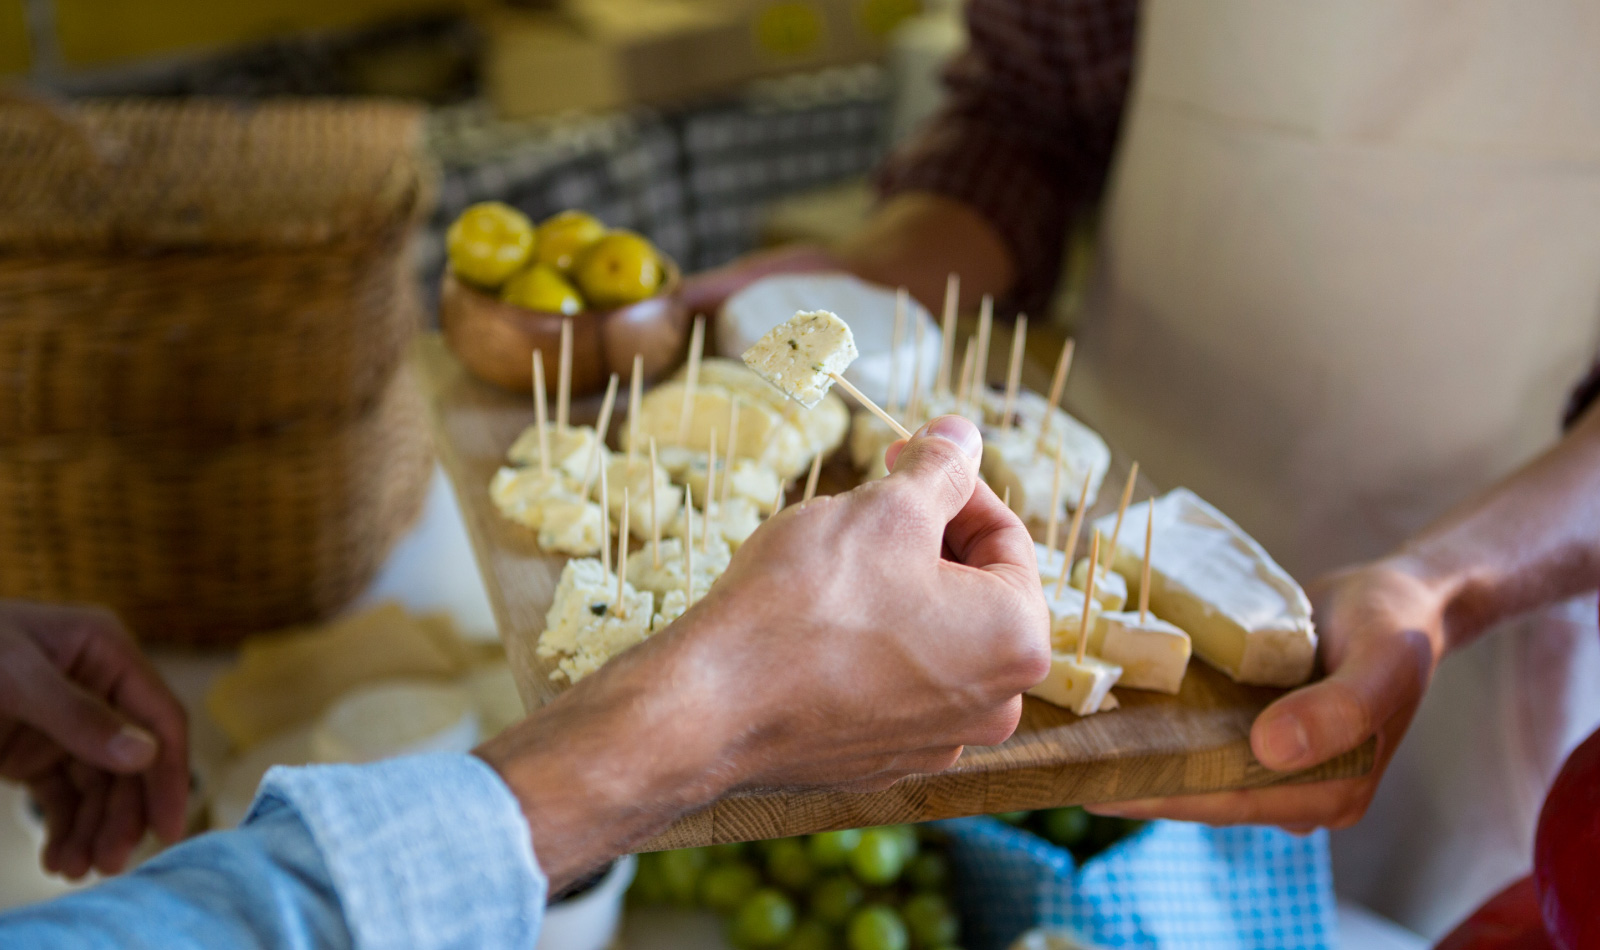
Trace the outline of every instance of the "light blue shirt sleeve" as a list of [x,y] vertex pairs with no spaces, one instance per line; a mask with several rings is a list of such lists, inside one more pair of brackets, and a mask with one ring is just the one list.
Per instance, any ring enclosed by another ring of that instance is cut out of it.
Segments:
[[0,946],[38,948],[254,948],[459,948],[534,947],[542,920],[547,884],[533,854],[529,829],[514,797],[492,769],[472,755],[426,755],[367,765],[275,768],[265,777],[249,817],[238,830],[207,834],[169,850],[130,873],[90,889],[0,915]]

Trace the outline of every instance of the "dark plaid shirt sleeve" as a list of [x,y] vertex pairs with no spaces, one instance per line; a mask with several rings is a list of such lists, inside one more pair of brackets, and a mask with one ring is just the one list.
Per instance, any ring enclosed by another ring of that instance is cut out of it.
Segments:
[[1563,421],[1564,428],[1570,429],[1600,398],[1600,358],[1570,395]]
[[908,191],[935,192],[973,206],[1001,232],[1020,270],[1010,304],[1038,312],[1056,283],[1065,233],[1072,214],[1099,195],[1107,174],[1130,81],[1135,48],[1137,0],[970,0],[967,13],[971,46],[947,69],[948,104],[911,142],[892,156],[880,172],[879,185],[885,196]]

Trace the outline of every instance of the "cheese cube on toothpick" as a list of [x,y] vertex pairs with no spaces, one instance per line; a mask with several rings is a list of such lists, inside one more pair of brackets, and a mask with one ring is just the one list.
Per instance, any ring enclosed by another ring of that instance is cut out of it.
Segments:
[[1104,661],[1121,667],[1123,671],[1118,686],[1175,694],[1179,691],[1192,652],[1189,635],[1174,625],[1148,614],[1142,619],[1137,611],[1100,613],[1092,644]]
[[807,408],[813,408],[821,401],[835,377],[843,372],[858,355],[850,328],[843,320],[828,310],[797,312],[793,318],[773,328],[742,355],[743,361],[774,386]]
[[1052,654],[1051,669],[1046,679],[1026,692],[1031,695],[1084,716],[1100,711],[1108,698],[1112,687],[1122,674],[1121,668],[1092,656],[1081,657],[1069,652],[1056,652]]

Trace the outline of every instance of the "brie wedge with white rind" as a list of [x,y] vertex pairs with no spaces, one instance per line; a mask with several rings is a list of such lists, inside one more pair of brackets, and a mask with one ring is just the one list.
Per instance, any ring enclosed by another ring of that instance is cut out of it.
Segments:
[[[1053,648],[1059,650],[1075,650],[1083,627],[1084,615],[1084,593],[1069,586],[1062,587],[1060,597],[1056,596],[1054,581],[1043,584],[1043,591],[1051,620],[1051,639]],[[1098,605],[1091,605],[1088,616],[1089,628],[1092,635],[1096,628],[1096,619],[1100,611]],[[1092,639],[1089,648],[1093,647]]]
[[[1008,431],[991,428],[984,431],[984,445],[980,469],[985,479],[999,495],[1009,488],[1012,506],[1026,521],[1046,522],[1050,515],[1050,502],[1055,489],[1055,465],[1053,444],[1047,441],[1041,448],[1034,429],[1013,428]],[[1065,519],[1069,510],[1075,510],[1078,491],[1082,488],[1085,474],[1090,473],[1088,503],[1093,504],[1109,463],[1109,454],[1084,453],[1069,446],[1062,453],[1060,496],[1056,514],[1058,519]]]
[[775,327],[742,354],[743,361],[776,388],[807,408],[816,407],[832,385],[832,374],[842,374],[858,355],[849,326],[834,313],[825,310],[798,311],[788,321]]
[[[1240,683],[1286,687],[1300,685],[1311,675],[1317,644],[1309,601],[1301,588],[1255,541],[1226,516],[1187,489],[1178,488],[1156,501],[1150,600],[1151,610],[1190,634],[1194,653]],[[1139,577],[1148,507],[1140,504],[1128,510],[1114,566],[1127,577]],[[1109,532],[1113,518],[1109,516],[1100,523]]]
[[1096,631],[1090,645],[1103,660],[1124,668],[1118,686],[1178,694],[1191,653],[1191,639],[1182,629],[1151,614],[1141,621],[1137,611],[1103,613],[1098,616]]
[[[1104,612],[1121,611],[1128,601],[1128,583],[1123,575],[1102,563],[1096,567],[1094,598]],[[1074,564],[1069,585],[1084,591],[1087,587],[1089,564],[1088,558],[1081,558]]]
[[1050,672],[1043,682],[1027,690],[1027,694],[1068,709],[1080,716],[1090,715],[1100,710],[1113,685],[1117,682],[1122,672],[1120,667],[1087,654],[1081,664],[1073,652],[1053,652]]

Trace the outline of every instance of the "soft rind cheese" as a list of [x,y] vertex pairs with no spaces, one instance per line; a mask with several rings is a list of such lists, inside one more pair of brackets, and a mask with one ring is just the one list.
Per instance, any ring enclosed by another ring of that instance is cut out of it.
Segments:
[[[1084,593],[1069,586],[1062,587],[1059,597],[1053,581],[1043,584],[1043,591],[1051,620],[1051,639],[1053,648],[1059,650],[1075,650],[1083,626],[1084,614]],[[1091,635],[1095,629],[1096,619],[1100,611],[1098,605],[1091,605],[1088,616]]]
[[[1299,685],[1311,676],[1317,644],[1309,601],[1301,588],[1255,541],[1226,516],[1187,489],[1179,488],[1156,501],[1150,609],[1190,634],[1194,653],[1238,682],[1285,687]],[[1142,505],[1129,509],[1116,556],[1116,569],[1129,576],[1138,577],[1148,508]]]
[[[1041,446],[1035,429],[1012,428],[1008,431],[986,427],[980,470],[984,478],[999,495],[1009,488],[1012,506],[1026,521],[1046,522],[1050,515],[1050,502],[1055,489],[1055,458],[1053,445],[1048,441]],[[1088,503],[1092,505],[1109,462],[1109,453],[1102,459],[1098,453],[1086,453],[1068,446],[1062,453],[1060,497],[1056,513],[1057,519],[1064,519],[1076,506],[1078,493],[1083,485],[1085,474],[1090,473]]]
[[[1054,549],[1048,548],[1043,543],[1035,542],[1036,561],[1041,582],[1052,586],[1058,581],[1065,559],[1065,553],[1058,548]],[[1067,584],[1071,584],[1070,576]]]
[[899,435],[879,417],[870,411],[862,410],[854,414],[851,424],[849,447],[852,464],[859,472],[873,468],[874,463],[881,463],[888,446],[899,439]]
[[1027,694],[1068,709],[1082,717],[1100,711],[1113,685],[1117,683],[1122,671],[1120,667],[1087,654],[1080,664],[1074,652],[1053,652],[1050,672],[1042,682],[1028,690]]
[[[1128,601],[1128,584],[1126,578],[1119,572],[1102,564],[1097,566],[1094,597],[1103,612],[1112,612],[1121,611]],[[1089,570],[1089,562],[1087,558],[1080,558],[1074,565],[1069,582],[1071,586],[1081,591],[1086,590]]]
[[832,384],[831,374],[842,374],[858,355],[849,326],[835,314],[827,310],[798,311],[786,322],[775,327],[742,354],[743,361],[776,388],[807,408],[815,407],[825,396]]
[[[1111,454],[1108,444],[1094,430],[1062,410],[1050,406],[1046,397],[1025,390],[1018,393],[1009,438],[1001,436],[1003,395],[985,389],[983,400],[985,424],[985,458],[989,454],[991,441],[997,450],[1006,454],[1008,466],[1016,467],[1026,463],[1036,465],[1042,456],[1047,475],[1053,473],[1053,456],[1059,445],[1063,459],[1062,489],[1065,507],[1075,510],[1085,475],[1090,477],[1086,504],[1093,505],[1110,466]],[[1049,417],[1043,446],[1036,452],[1041,421]],[[1050,483],[1046,480],[1042,490],[1046,493],[1042,505],[1048,506]]]
[[1191,639],[1182,629],[1151,614],[1141,621],[1137,611],[1101,613],[1096,621],[1096,632],[1090,645],[1104,661],[1123,667],[1118,686],[1174,694],[1179,692],[1191,653]]
[[[570,426],[563,430],[550,423],[547,427],[547,437],[551,450],[551,470],[558,470],[569,478],[581,482],[588,472],[592,456],[598,444],[602,464],[609,460],[610,453],[591,426]],[[537,426],[529,426],[516,439],[507,453],[507,458],[516,465],[540,468],[540,459]]]
[[574,683],[598,669],[613,657],[648,637],[654,629],[654,596],[624,583],[622,593],[622,609],[618,610],[616,578],[593,558],[572,559],[565,565],[536,650],[539,656],[558,660],[558,672]]

